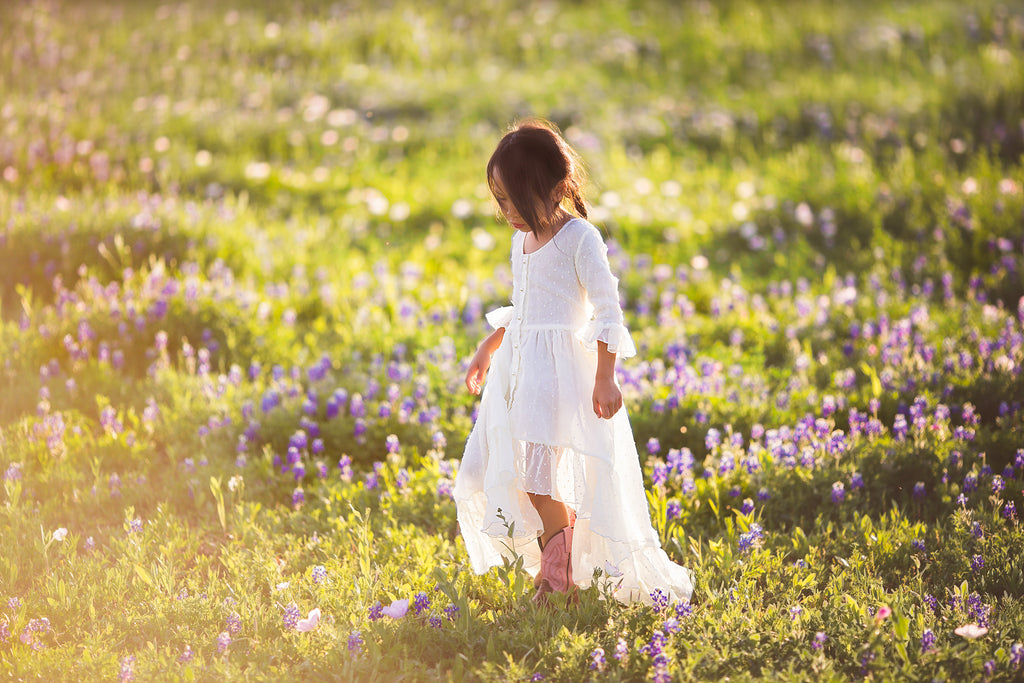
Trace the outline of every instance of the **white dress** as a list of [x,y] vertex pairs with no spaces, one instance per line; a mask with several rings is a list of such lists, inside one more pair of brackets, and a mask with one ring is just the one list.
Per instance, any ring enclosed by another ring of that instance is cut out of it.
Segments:
[[546,494],[569,505],[576,513],[571,564],[576,585],[584,587],[593,583],[595,568],[606,572],[619,600],[651,602],[650,593],[658,588],[672,601],[688,601],[692,592],[691,572],[667,558],[651,520],[635,444],[625,407],[608,420],[595,416],[592,399],[597,366],[597,341],[605,341],[610,351],[625,359],[637,353],[623,320],[616,280],[609,268],[606,247],[596,226],[576,217],[563,225],[553,238],[532,254],[523,253],[524,233],[518,231],[512,238],[513,305],[488,312],[487,319],[494,328],[505,327],[505,334],[492,359],[481,397],[477,420],[468,439],[454,488],[460,527],[474,572],[483,573],[513,552],[523,557],[525,569],[533,576],[539,570],[540,552],[536,539],[544,527],[526,492]]

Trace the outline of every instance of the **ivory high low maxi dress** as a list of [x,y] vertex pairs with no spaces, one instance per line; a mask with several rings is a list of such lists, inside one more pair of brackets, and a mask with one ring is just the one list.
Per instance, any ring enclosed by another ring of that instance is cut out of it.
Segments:
[[[544,527],[526,492],[549,495],[569,505],[577,514],[571,551],[573,576],[578,587],[592,584],[595,568],[611,574],[617,600],[650,602],[650,593],[658,588],[673,601],[688,601],[692,593],[691,572],[669,560],[651,523],[638,456],[626,410],[622,408],[609,420],[595,416],[592,399],[597,366],[597,341],[604,341],[619,358],[633,357],[637,352],[623,320],[615,277],[611,274],[605,245],[597,228],[581,218],[572,218],[541,248],[530,254],[523,253],[525,232],[516,232],[512,239],[513,304],[486,314],[492,327],[505,327],[504,338],[494,354],[483,389],[477,420],[467,441],[454,489],[460,528],[475,573],[484,573],[513,551],[524,558],[525,569],[533,576],[539,570],[540,552],[536,539]],[[514,522],[514,537],[508,538],[509,525]]]

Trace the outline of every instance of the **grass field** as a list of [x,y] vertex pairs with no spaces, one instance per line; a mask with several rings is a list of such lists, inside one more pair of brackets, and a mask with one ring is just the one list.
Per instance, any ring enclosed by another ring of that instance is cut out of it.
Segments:
[[[140,2],[29,0],[0,8],[0,679],[10,680],[849,680],[1021,680],[1024,661],[1024,496],[1024,9],[1011,2],[464,2]],[[642,459],[653,521],[670,556],[696,573],[691,605],[623,606],[588,588],[577,606],[540,611],[531,604],[532,582],[514,563],[476,577],[459,538],[451,489],[477,402],[461,385],[467,361],[487,328],[483,313],[509,300],[508,227],[497,220],[484,177],[486,160],[508,123],[531,114],[553,119],[589,164],[591,217],[604,231],[639,355],[617,369]]]

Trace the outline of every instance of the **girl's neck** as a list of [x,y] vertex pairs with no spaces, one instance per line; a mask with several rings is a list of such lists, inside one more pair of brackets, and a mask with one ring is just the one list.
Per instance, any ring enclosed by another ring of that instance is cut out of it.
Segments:
[[546,225],[542,229],[535,232],[534,236],[539,242],[544,243],[550,240],[558,231],[564,225],[575,216],[559,206],[558,209],[545,220]]

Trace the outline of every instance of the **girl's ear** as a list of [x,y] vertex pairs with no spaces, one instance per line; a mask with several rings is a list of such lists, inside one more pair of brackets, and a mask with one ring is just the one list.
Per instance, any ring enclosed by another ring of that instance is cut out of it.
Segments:
[[567,180],[563,180],[559,183],[558,183],[552,191],[550,199],[553,207],[557,207],[561,204],[567,193]]

